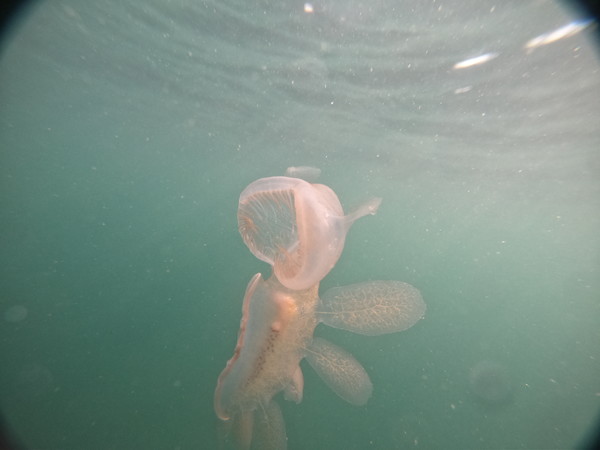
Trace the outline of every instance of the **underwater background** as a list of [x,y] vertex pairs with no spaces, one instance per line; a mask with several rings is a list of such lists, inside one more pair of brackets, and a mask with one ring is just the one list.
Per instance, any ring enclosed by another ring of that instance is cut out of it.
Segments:
[[375,195],[384,199],[377,215],[360,220],[350,229],[340,261],[322,283],[322,289],[369,280],[401,280],[419,288],[427,305],[426,317],[406,332],[370,338],[319,326],[315,332],[350,351],[365,367],[374,385],[373,396],[364,408],[345,404],[303,363],[305,386],[303,403],[281,402],[291,449],[439,449],[574,448],[592,431],[600,408],[600,142],[598,127],[600,84],[596,25],[579,12],[550,1],[522,2],[388,0],[358,1],[179,0],[115,1],[48,0],[31,4],[2,42],[0,66],[0,404],[6,427],[27,449],[218,449],[213,397],[217,377],[234,351],[245,286],[257,271],[269,275],[268,266],[251,255],[238,234],[236,213],[239,193],[257,178],[282,175],[288,166],[309,165],[323,170],[319,181],[334,189],[347,212]]

